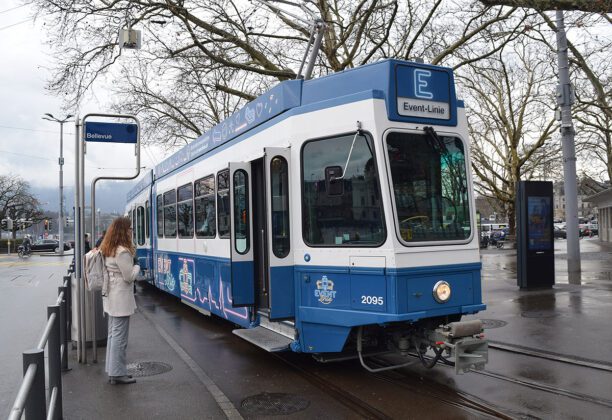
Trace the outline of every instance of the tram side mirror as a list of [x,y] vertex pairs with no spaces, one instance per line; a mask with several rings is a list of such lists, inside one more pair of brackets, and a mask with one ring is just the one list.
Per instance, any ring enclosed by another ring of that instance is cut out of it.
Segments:
[[326,187],[327,195],[331,196],[342,195],[344,191],[343,192],[343,187],[342,168],[339,166],[330,166],[325,168],[325,183]]

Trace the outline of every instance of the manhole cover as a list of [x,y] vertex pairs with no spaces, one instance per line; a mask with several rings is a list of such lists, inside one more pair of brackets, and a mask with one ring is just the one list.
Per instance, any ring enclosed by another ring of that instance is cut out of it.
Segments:
[[499,328],[507,325],[506,321],[490,319],[481,319],[483,326],[484,329],[490,329]]
[[128,374],[134,377],[141,377],[152,376],[168,372],[168,371],[172,370],[172,366],[168,364],[160,362],[154,362],[148,361],[146,362],[140,362],[132,363],[127,365]]
[[552,311],[548,311],[544,310],[546,311],[527,311],[522,313],[521,316],[527,318],[552,318],[558,316],[557,312]]
[[263,393],[248,397],[242,401],[241,406],[248,414],[261,415],[285,415],[295,413],[306,409],[310,404],[309,400],[295,395],[283,393]]

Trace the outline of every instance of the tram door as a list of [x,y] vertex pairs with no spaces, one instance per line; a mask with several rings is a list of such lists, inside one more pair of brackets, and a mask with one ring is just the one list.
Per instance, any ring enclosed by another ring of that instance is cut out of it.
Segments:
[[266,199],[265,158],[260,158],[251,162],[253,191],[252,209],[253,219],[254,268],[256,291],[256,298],[257,310],[265,312],[269,309],[268,264],[267,242]]
[[233,306],[250,306],[255,304],[254,265],[252,209],[252,187],[251,162],[231,162],[229,166],[230,184],[230,211],[231,223],[230,235],[231,247],[231,289]]
[[292,255],[290,251],[291,241],[290,186],[290,149],[284,148],[266,148],[264,159],[266,209],[266,222],[267,228],[264,232],[265,236],[266,272],[266,286],[270,320],[277,320],[291,318],[295,316],[295,300]]

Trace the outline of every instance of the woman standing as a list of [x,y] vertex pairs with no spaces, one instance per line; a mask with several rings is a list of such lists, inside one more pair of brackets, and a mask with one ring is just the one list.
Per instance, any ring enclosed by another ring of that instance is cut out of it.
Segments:
[[136,306],[132,285],[141,268],[133,262],[135,250],[132,240],[132,231],[130,218],[121,217],[114,220],[108,229],[100,246],[101,251],[105,258],[106,266],[109,273],[109,282],[105,295],[103,292],[103,309],[108,315],[108,334],[106,358],[106,370],[111,384],[129,384],[137,381],[127,374],[126,357],[130,316],[135,312]]

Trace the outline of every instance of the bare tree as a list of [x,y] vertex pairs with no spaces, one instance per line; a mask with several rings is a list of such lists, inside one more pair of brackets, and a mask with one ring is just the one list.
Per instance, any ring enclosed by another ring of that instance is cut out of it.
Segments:
[[[68,108],[74,108],[98,80],[113,79],[115,107],[138,113],[145,122],[146,138],[172,146],[187,142],[249,100],[255,97],[277,82],[295,77],[308,42],[311,28],[300,21],[281,14],[278,9],[291,7],[288,1],[180,0],[97,0],[85,2],[70,0],[33,0],[39,17],[46,20],[56,64],[54,75],[49,84],[50,91],[66,98]],[[440,0],[312,0],[304,3],[314,16],[320,16],[328,26],[315,67],[315,75],[327,74],[389,57],[412,59],[421,58],[430,63],[457,67],[485,58],[519,36],[526,27],[525,20],[536,12],[516,9],[483,6],[478,0],[451,2]],[[141,51],[123,51],[118,48],[118,30],[129,25],[142,30],[145,45]],[[291,12],[302,13],[297,7]]]
[[597,13],[612,13],[612,1],[608,0],[479,0],[484,4],[488,6],[500,5],[503,6],[532,8],[540,11],[555,10],[560,10],[577,11]]
[[42,213],[38,200],[31,194],[29,183],[17,176],[12,176],[0,175],[0,219],[5,219],[9,218],[14,220],[12,235],[14,239],[17,231],[22,227],[17,221],[21,219],[31,220],[35,222],[41,221]]
[[588,98],[585,102],[582,97],[578,95],[578,112],[576,112],[575,118],[577,129],[577,151],[582,157],[585,163],[585,172],[589,175],[603,181],[608,181],[612,180],[612,119],[608,113],[602,112],[600,107],[596,103],[588,101]]
[[[572,82],[576,96],[576,102],[572,110],[576,125],[576,145],[579,156],[586,160],[585,168],[590,175],[601,179],[612,176],[612,155],[610,142],[612,114],[612,89],[610,85],[610,76],[612,69],[612,64],[608,58],[612,41],[599,31],[591,29],[601,25],[608,26],[610,21],[604,16],[575,13],[566,15],[566,22],[576,41],[568,40],[568,47],[570,54],[570,67]],[[547,46],[550,51],[556,53],[556,45],[550,42],[551,36],[558,29],[552,19],[546,13],[540,13],[541,20],[546,26],[535,28],[526,35],[540,44]],[[605,171],[597,173],[601,167],[602,163]]]
[[555,120],[552,93],[554,89],[554,80],[549,58],[541,54],[536,47],[520,41],[510,49],[505,50],[488,59],[464,69],[459,76],[468,99],[468,119],[472,145],[473,166],[476,190],[483,196],[497,199],[505,208],[512,235],[515,228],[515,194],[516,184],[519,180],[532,179],[554,165],[559,160],[560,146],[552,141],[553,132],[559,127]]

